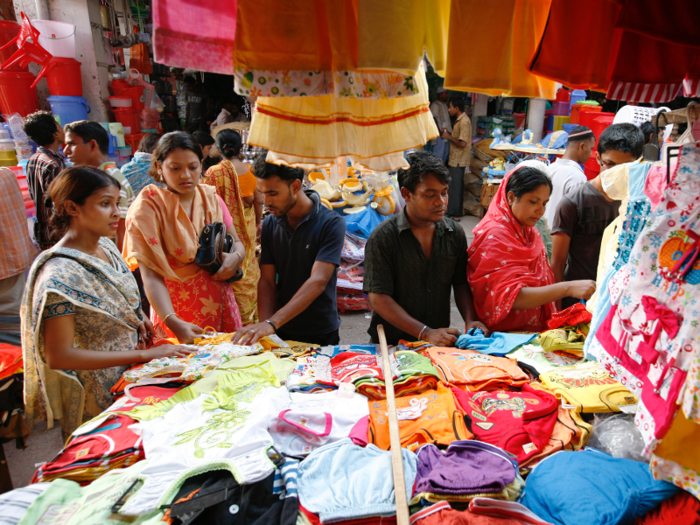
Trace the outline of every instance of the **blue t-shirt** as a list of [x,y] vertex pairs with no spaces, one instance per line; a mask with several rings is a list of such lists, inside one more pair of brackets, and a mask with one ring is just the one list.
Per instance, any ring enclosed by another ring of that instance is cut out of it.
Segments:
[[[261,235],[262,251],[260,265],[270,264],[274,265],[278,276],[276,311],[286,305],[310,276],[313,265],[316,261],[329,262],[339,267],[346,229],[346,224],[343,218],[335,212],[322,206],[318,194],[313,191],[306,191],[307,196],[312,199],[314,206],[310,214],[293,230],[289,227],[286,217],[268,216],[263,223]],[[314,335],[331,333],[340,327],[340,320],[337,309],[337,272],[334,272],[322,293],[306,309],[279,329],[303,342],[306,334]]]

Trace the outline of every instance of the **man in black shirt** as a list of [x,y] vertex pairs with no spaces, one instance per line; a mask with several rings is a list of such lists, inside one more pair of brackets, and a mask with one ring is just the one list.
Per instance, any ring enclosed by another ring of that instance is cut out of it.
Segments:
[[384,324],[388,344],[397,344],[400,339],[426,341],[439,346],[453,346],[461,331],[450,328],[450,296],[453,288],[456,304],[465,322],[465,329],[480,328],[488,335],[488,329],[476,318],[471,291],[467,279],[467,239],[464,231],[458,223],[445,217],[448,201],[450,174],[437,155],[420,150],[409,157],[410,169],[399,171],[398,180],[406,205],[403,211],[378,226],[371,235],[365,249],[364,292],[369,294],[370,303],[374,311],[368,332],[374,343],[378,343],[377,324]]
[[258,312],[263,322],[240,329],[233,338],[243,344],[251,344],[264,336],[276,333],[283,339],[323,345],[335,345],[339,343],[340,320],[337,309],[337,268],[340,263],[346,228],[346,223],[340,215],[322,206],[317,192],[302,190],[303,169],[266,163],[263,155],[256,160],[253,172],[258,179],[257,188],[262,194],[270,215],[263,222],[261,236],[261,276],[258,286]]

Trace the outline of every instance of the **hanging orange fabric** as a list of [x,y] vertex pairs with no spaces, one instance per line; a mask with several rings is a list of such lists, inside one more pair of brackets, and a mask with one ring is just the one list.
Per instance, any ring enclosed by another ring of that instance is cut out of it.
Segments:
[[552,99],[557,95],[555,82],[540,77],[528,71],[529,62],[538,44],[545,27],[551,0],[454,0],[449,17],[449,42],[444,86],[450,89],[478,92],[494,96],[501,95]]

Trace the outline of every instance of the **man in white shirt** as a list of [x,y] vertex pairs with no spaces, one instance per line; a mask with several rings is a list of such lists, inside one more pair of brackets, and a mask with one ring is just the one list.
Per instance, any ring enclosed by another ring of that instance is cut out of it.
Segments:
[[[431,103],[430,110],[434,118],[441,136],[445,129],[450,135],[453,130],[447,102],[449,95],[449,91],[442,86],[437,88],[437,99]],[[433,152],[445,163],[449,156],[450,145],[449,141],[438,136],[434,141]]]
[[219,126],[234,122],[249,122],[249,120],[242,110],[243,102],[238,96],[232,96],[223,101],[221,112],[210,126],[211,130]]
[[551,229],[559,201],[574,189],[588,181],[580,164],[584,163],[590,158],[595,142],[595,137],[592,131],[587,126],[576,126],[569,136],[564,155],[549,167],[553,188],[544,216],[550,229]]

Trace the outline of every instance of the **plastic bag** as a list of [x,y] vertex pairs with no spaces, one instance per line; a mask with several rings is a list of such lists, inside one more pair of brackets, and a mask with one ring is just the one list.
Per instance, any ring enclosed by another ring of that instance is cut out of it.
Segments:
[[149,109],[161,109],[165,107],[163,103],[156,93],[153,85],[145,81],[137,69],[130,68],[127,80],[131,85],[139,85],[144,87],[143,96],[144,108]]
[[594,419],[592,433],[586,445],[605,452],[617,458],[629,459],[642,462],[649,462],[643,455],[644,443],[643,437],[637,428],[634,421],[634,414],[621,414],[601,415],[597,414]]

